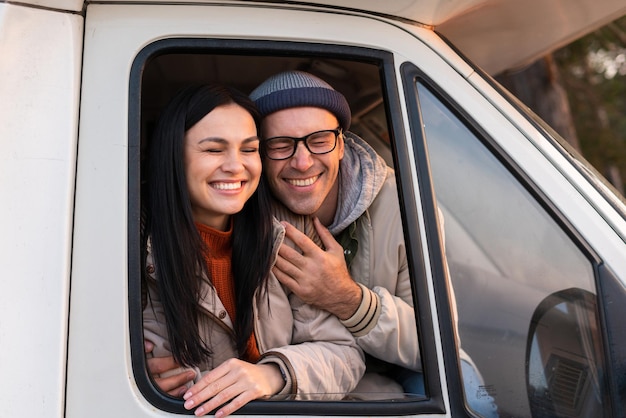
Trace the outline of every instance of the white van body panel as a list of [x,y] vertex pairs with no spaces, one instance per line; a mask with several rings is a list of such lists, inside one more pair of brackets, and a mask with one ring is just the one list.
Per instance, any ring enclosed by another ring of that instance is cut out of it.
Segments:
[[81,12],[86,2],[83,0],[27,0],[19,2],[25,4],[30,4],[38,7],[52,9],[75,12]]
[[[550,0],[503,1],[499,0],[412,0],[390,1],[368,0],[356,2],[352,0],[318,0],[298,3],[322,6],[330,6],[335,10],[342,8],[410,20],[433,29],[448,39],[472,61],[492,75],[508,69],[519,68],[614,20],[626,14],[626,4],[621,0]],[[164,3],[210,3],[206,0],[140,0],[134,2],[147,4]],[[128,3],[128,0],[113,0],[108,2]],[[243,3],[239,1],[228,1],[234,4]]]
[[[495,74],[507,69],[522,67],[566,44],[626,14],[626,4],[621,0],[579,0],[575,1],[565,0],[551,1],[537,0],[515,1],[487,0],[420,0],[388,1],[368,0],[356,2],[352,0],[319,0],[300,3],[361,11],[409,20],[429,27],[442,34],[474,62],[490,74]],[[76,12],[80,12],[86,5],[99,3],[92,0],[25,0],[20,3],[48,8]],[[111,0],[106,3],[181,4],[225,3],[224,1],[208,0],[136,0],[132,2],[125,0]],[[253,3],[249,1],[226,0],[227,4]]]
[[0,402],[0,417],[17,417],[27,409],[32,416],[62,416],[64,405],[65,367],[68,318],[74,188],[83,28],[83,18],[79,16],[2,3],[0,7],[0,111],[0,224],[0,258],[2,289],[0,293],[0,370],[3,377],[0,382],[2,398],[11,402]]

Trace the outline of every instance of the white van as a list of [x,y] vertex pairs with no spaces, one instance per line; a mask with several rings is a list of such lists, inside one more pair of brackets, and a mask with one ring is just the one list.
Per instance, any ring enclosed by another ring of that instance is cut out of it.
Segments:
[[[626,205],[585,162],[487,75],[522,63],[626,13],[623,0],[498,1],[492,0],[299,1],[155,0],[0,0],[0,417],[162,417],[185,413],[181,401],[158,392],[146,371],[142,337],[140,234],[143,157],[152,127],[163,105],[179,87],[192,83],[219,81],[248,92],[270,75],[285,69],[304,69],[322,77],[347,97],[353,111],[352,130],[372,144],[396,170],[411,271],[427,396],[330,401],[268,400],[252,402],[238,412],[245,415],[316,416],[474,416],[464,400],[469,396],[492,396],[502,417],[626,417],[626,224]],[[460,339],[485,380],[476,394],[464,394],[451,309],[450,288],[457,297]],[[447,272],[435,214],[437,206],[444,212]],[[478,67],[459,55],[459,50],[474,60]]]

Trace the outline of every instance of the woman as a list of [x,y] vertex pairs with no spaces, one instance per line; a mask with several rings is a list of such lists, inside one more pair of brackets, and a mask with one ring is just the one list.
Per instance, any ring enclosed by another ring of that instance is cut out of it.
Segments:
[[148,287],[148,302],[144,311],[144,337],[154,344],[153,356],[160,357],[172,355],[179,364],[196,371],[193,384],[184,395],[186,409],[195,409],[195,415],[203,415],[224,404],[214,415],[219,418],[233,412],[251,400],[275,394],[345,393],[353,389],[364,371],[362,354],[351,335],[333,316],[304,304],[282,287],[270,271],[284,237],[284,227],[272,219],[266,186],[261,179],[260,142],[257,135],[258,115],[253,103],[244,95],[233,89],[219,86],[201,86],[184,89],[166,107],[157,125],[149,154],[147,246],[146,268]]

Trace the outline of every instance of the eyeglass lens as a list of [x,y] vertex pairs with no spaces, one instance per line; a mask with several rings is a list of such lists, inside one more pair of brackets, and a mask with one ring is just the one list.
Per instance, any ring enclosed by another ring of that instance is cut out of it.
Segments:
[[265,151],[267,156],[271,159],[287,159],[294,155],[297,147],[298,142],[304,142],[307,149],[313,154],[324,154],[330,152],[335,149],[337,137],[339,130],[324,130],[313,133],[301,138],[285,137],[277,137],[271,138],[265,141]]

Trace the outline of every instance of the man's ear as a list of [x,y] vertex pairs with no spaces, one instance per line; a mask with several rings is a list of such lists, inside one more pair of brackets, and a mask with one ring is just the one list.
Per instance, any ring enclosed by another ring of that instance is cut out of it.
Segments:
[[337,140],[337,146],[339,154],[339,160],[343,159],[344,153],[344,135],[343,131],[342,131]]

